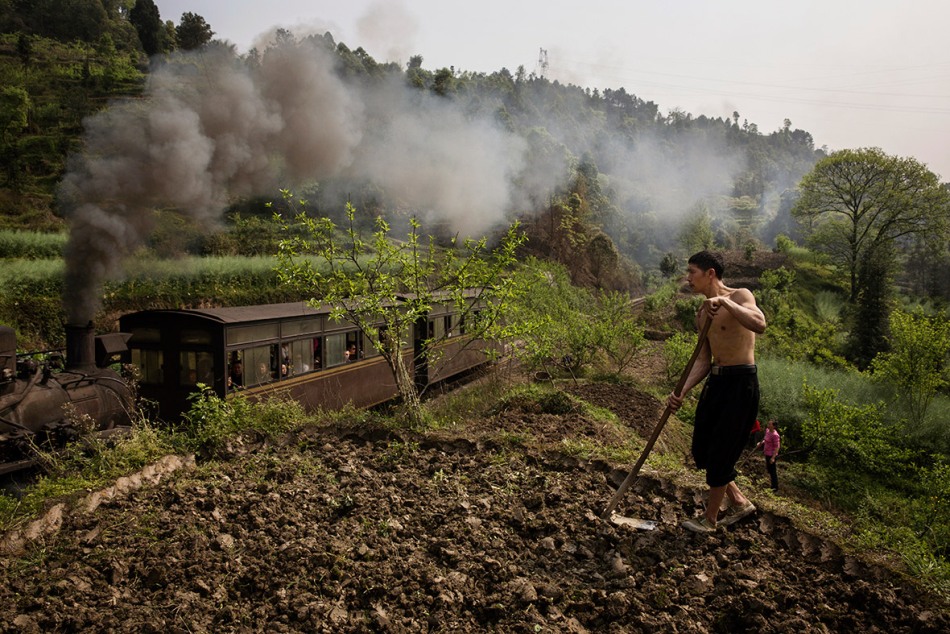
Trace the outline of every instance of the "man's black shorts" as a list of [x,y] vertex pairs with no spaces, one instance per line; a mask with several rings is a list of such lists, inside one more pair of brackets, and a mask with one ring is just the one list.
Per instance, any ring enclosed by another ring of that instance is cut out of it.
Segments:
[[710,375],[706,381],[696,410],[692,448],[692,454],[698,468],[706,470],[706,482],[711,487],[725,486],[737,477],[735,466],[747,442],[757,416],[759,400],[759,385],[755,369],[752,365],[750,372],[724,375]]

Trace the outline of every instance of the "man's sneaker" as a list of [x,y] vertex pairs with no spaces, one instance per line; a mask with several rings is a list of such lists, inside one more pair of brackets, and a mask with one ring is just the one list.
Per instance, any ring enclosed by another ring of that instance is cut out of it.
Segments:
[[713,524],[704,516],[687,520],[682,523],[683,528],[698,533],[713,533],[717,531],[717,526]]
[[750,515],[756,511],[756,508],[751,501],[747,501],[743,506],[732,506],[727,514],[719,523],[725,526],[729,526]]

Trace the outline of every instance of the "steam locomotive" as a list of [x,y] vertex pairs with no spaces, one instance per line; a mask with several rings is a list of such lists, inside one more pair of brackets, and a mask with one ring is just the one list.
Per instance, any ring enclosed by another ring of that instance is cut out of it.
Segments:
[[58,442],[75,434],[78,428],[87,426],[96,431],[105,432],[129,424],[134,397],[128,381],[107,366],[120,360],[125,353],[127,336],[118,333],[96,336],[91,323],[84,326],[70,325],[66,327],[67,346],[65,360],[60,353],[49,355],[42,362],[30,357],[18,358],[16,351],[16,335],[12,328],[0,325],[0,474],[14,471],[28,464],[29,445],[42,445],[50,441]]
[[[348,404],[365,408],[393,399],[399,392],[388,366],[367,334],[354,323],[331,317],[332,306],[315,307],[305,302],[238,307],[146,310],[120,317],[120,332],[96,336],[91,325],[66,327],[66,355],[37,362],[31,359],[17,360],[14,330],[0,326],[0,474],[14,470],[24,461],[13,459],[25,443],[35,443],[38,436],[72,435],[79,423],[103,433],[129,423],[134,397],[130,382],[109,366],[121,362],[135,377],[137,396],[156,407],[151,414],[164,421],[179,421],[190,406],[190,397],[204,385],[223,399],[240,395],[253,401],[279,394],[299,401],[307,410],[336,409]],[[451,379],[487,363],[489,345],[466,332],[466,320],[478,319],[478,300],[473,292],[464,310],[451,302],[437,303],[405,333],[402,355],[419,389]]]

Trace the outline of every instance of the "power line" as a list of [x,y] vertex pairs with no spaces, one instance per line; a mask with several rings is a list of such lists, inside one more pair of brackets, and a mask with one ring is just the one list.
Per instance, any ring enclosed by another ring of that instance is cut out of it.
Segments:
[[[920,114],[950,114],[950,108],[938,105],[896,105],[881,103],[866,103],[817,97],[813,98],[796,95],[779,95],[748,91],[665,82],[647,79],[636,79],[637,86],[650,86],[670,90],[691,92],[695,94],[773,102],[790,103],[875,111]],[[708,83],[712,82],[772,90],[781,90],[834,95],[846,95],[885,98],[925,99],[950,100],[950,95],[933,95],[875,92],[846,89],[775,84],[751,81],[720,79],[638,69],[630,71],[620,66],[556,59],[556,62],[567,61],[575,65],[622,72],[618,73],[600,73],[605,77],[615,77],[623,83],[638,75],[651,75],[675,79],[689,79]],[[934,66],[914,66],[896,70],[934,69]],[[569,74],[578,74],[568,69],[564,69]],[[556,63],[553,70],[559,70]]]

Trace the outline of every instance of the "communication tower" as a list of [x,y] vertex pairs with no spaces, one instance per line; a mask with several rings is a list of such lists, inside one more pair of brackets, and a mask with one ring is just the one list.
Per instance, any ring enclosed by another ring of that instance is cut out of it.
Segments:
[[548,67],[548,53],[546,49],[540,47],[539,52],[539,56],[537,66],[535,73],[538,77],[543,78],[545,77]]

